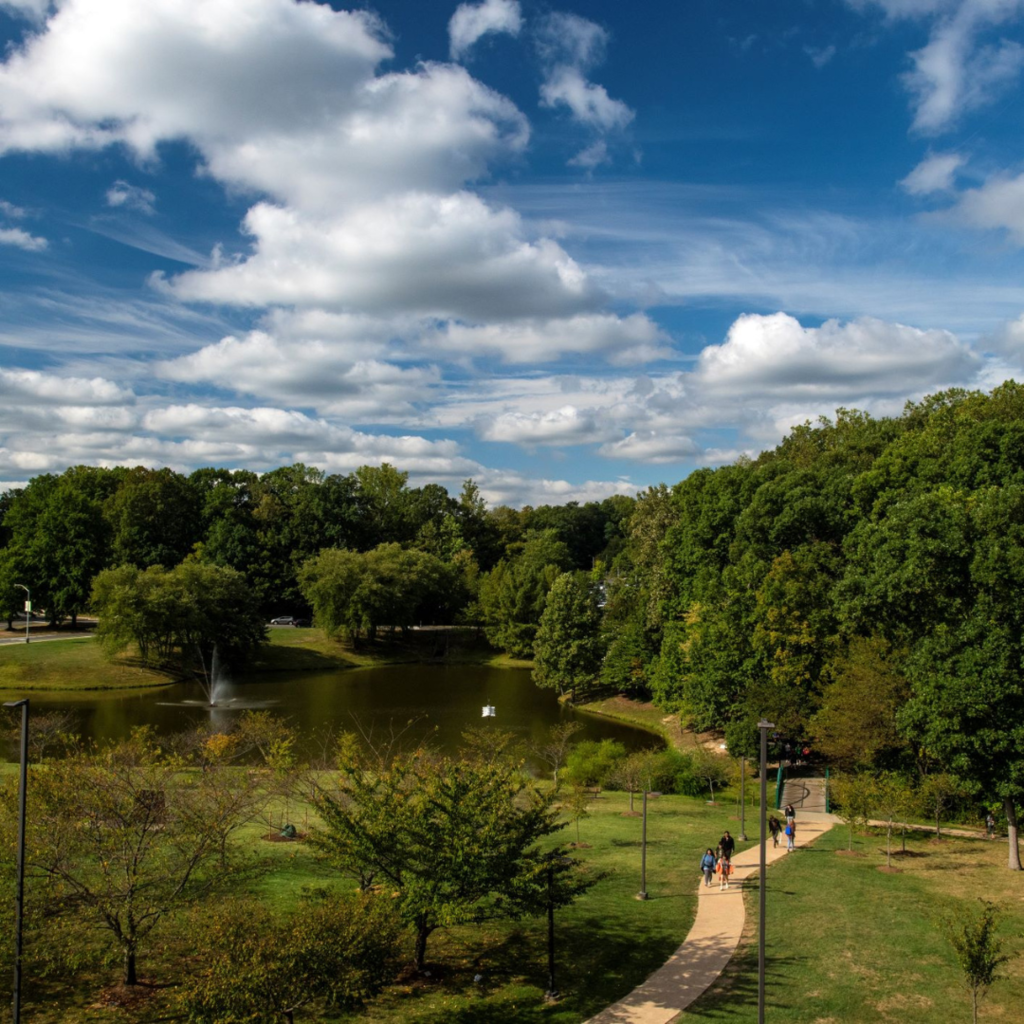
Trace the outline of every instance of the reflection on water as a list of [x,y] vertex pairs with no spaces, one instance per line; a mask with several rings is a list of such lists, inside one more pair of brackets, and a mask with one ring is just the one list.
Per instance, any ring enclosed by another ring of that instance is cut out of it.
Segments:
[[[457,749],[464,729],[481,725],[512,732],[529,744],[542,742],[552,724],[574,719],[583,726],[578,738],[592,739],[617,738],[630,749],[661,744],[657,737],[626,725],[572,711],[559,704],[554,692],[535,687],[529,671],[469,666],[412,665],[320,673],[265,675],[254,681],[233,680],[232,696],[239,704],[209,708],[198,684],[182,684],[153,690],[88,692],[77,694],[30,694],[34,707],[72,710],[83,735],[100,741],[125,737],[133,726],[147,724],[164,735],[185,730],[200,722],[210,722],[216,729],[230,729],[242,706],[267,708],[289,720],[306,754],[314,754],[315,736],[327,730],[356,730],[379,736],[405,730],[404,746],[428,738],[432,745],[448,751]],[[485,705],[494,705],[495,718],[482,719],[480,712]]]

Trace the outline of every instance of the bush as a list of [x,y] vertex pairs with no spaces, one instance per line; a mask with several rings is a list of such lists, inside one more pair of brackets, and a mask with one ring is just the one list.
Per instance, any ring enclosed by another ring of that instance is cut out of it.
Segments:
[[582,741],[572,748],[568,756],[563,776],[570,784],[577,786],[605,786],[609,785],[620,761],[626,756],[625,747],[619,741],[608,739],[600,741]]

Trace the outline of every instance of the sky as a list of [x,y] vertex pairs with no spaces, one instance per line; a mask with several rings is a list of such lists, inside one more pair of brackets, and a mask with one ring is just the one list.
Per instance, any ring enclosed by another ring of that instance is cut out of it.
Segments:
[[1020,118],[1024,64],[1024,0],[551,0],[385,0],[359,7],[289,0],[0,0],[0,490],[75,464],[268,469],[300,461],[337,474],[387,461],[408,472],[413,486],[436,480],[454,492],[471,476],[491,503],[544,504],[628,494],[775,446],[791,426],[848,408],[897,415],[907,401],[950,387],[987,389],[1024,373],[1024,162]]

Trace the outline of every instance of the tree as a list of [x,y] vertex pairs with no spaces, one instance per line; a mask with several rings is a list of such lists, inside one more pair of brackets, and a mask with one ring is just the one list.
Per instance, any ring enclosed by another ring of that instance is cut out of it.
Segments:
[[251,900],[233,904],[219,911],[200,926],[204,952],[195,971],[186,978],[181,1003],[189,1021],[199,1024],[253,1024],[260,1021],[293,1020],[297,1011],[315,1006],[349,1011],[378,993],[394,976],[398,942],[398,921],[386,897],[325,895],[300,900],[299,909],[283,920],[272,915],[265,905]]
[[619,763],[626,755],[626,750],[622,743],[612,739],[605,739],[600,741],[583,741],[576,744],[569,754],[564,774],[565,778],[573,785],[588,787],[602,786],[610,781]]
[[600,632],[601,614],[590,577],[585,572],[564,573],[554,581],[541,617],[534,644],[535,666],[533,672],[534,681],[541,687],[557,689],[560,694],[585,688],[596,676],[600,668],[603,644]]
[[569,791],[564,804],[569,820],[575,823],[576,831],[576,841],[575,846],[580,849],[583,845],[580,836],[580,821],[590,813],[590,805],[593,798],[587,787],[579,782],[574,782]]
[[553,807],[553,794],[540,792],[518,767],[499,759],[488,764],[478,759],[434,758],[421,751],[385,762],[350,752],[350,762],[341,766],[333,793],[321,782],[314,788],[313,801],[324,823],[311,837],[312,844],[343,871],[365,881],[372,878],[393,888],[400,915],[415,931],[415,964],[423,969],[429,937],[438,928],[479,921],[516,912],[508,897],[523,876],[532,873],[541,854],[537,842],[560,829]]
[[[28,840],[30,869],[47,884],[37,889],[51,913],[71,910],[88,915],[112,940],[121,954],[124,985],[137,984],[137,957],[161,919],[192,905],[229,882],[244,861],[220,843],[225,828],[253,817],[253,805],[221,799],[221,786],[227,777],[223,771],[183,772],[181,764],[162,762],[147,730],[137,730],[130,739],[96,751],[82,750],[48,763],[45,770],[32,773],[33,813]],[[5,800],[13,801],[13,787],[5,793]]]
[[936,838],[941,838],[941,823],[943,812],[955,801],[968,796],[968,789],[958,780],[944,771],[926,775],[919,786],[919,800],[928,813],[934,816],[936,832]]
[[857,824],[867,824],[875,799],[875,780],[869,773],[841,773],[833,776],[830,782],[833,809],[848,825],[848,850],[852,850],[853,831]]
[[211,663],[215,648],[227,663],[242,663],[266,640],[266,629],[255,598],[241,572],[189,559],[169,571],[158,565],[142,570],[127,565],[101,572],[93,583],[92,606],[101,619],[96,634],[111,654],[121,652],[135,644],[143,661],[175,665],[183,672],[194,672]]
[[560,769],[565,762],[574,736],[583,729],[581,724],[573,721],[566,721],[551,727],[548,737],[544,743],[535,749],[536,754],[552,768],[552,777],[553,785],[557,789],[559,782],[558,776]]
[[696,747],[691,754],[693,772],[697,777],[703,779],[710,790],[710,802],[714,803],[715,799],[714,788],[716,784],[722,786],[728,783],[730,777],[729,764],[727,759],[703,747]]
[[881,773],[874,781],[873,792],[873,809],[886,824],[887,840],[887,868],[891,868],[891,841],[894,825],[900,822],[904,833],[904,843],[903,850],[905,854],[905,819],[913,803],[914,795],[910,785],[904,777],[894,772]]
[[946,926],[947,938],[953,948],[964,983],[971,995],[973,1022],[977,1024],[979,1000],[998,977],[998,969],[1011,958],[1002,952],[1002,941],[995,935],[998,919],[994,905],[982,899],[980,911],[974,915],[959,914],[956,921],[947,921]]
[[628,791],[630,800],[629,812],[634,813],[633,799],[635,791],[650,791],[654,788],[655,780],[663,770],[662,756],[660,752],[647,750],[645,751],[634,751],[621,760],[614,769],[611,778],[614,783]]

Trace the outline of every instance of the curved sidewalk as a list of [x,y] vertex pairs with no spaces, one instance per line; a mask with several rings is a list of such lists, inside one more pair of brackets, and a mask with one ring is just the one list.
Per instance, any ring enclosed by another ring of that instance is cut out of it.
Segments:
[[[734,874],[731,888],[720,892],[717,880],[710,889],[700,885],[696,919],[685,940],[668,961],[628,995],[590,1019],[586,1024],[667,1024],[698,998],[717,978],[729,962],[739,943],[745,919],[742,883],[759,870],[759,847],[755,846],[733,857]],[[831,828],[836,819],[832,815],[805,811],[797,818],[797,847],[806,845]],[[782,836],[779,848],[767,847],[767,863],[771,864],[787,854]]]

